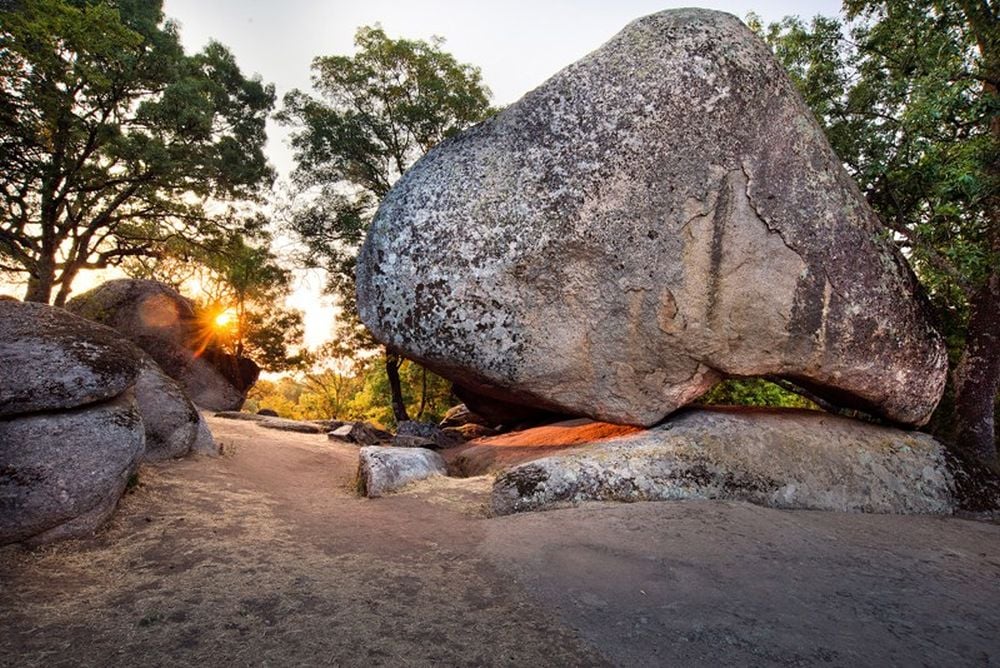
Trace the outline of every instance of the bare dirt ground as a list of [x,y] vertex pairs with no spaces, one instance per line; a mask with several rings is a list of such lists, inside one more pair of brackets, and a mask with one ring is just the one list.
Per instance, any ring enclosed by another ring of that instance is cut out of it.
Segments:
[[502,518],[485,516],[489,478],[423,482],[398,495],[374,500],[359,499],[350,489],[357,458],[354,446],[331,444],[322,436],[267,431],[251,423],[210,419],[210,425],[227,450],[220,459],[184,460],[142,470],[140,486],[126,497],[114,522],[95,537],[29,552],[13,547],[0,550],[0,665],[7,666],[589,665],[930,666],[1000,665],[1000,525],[950,518],[880,516],[770,510],[739,503],[691,502],[587,506]]

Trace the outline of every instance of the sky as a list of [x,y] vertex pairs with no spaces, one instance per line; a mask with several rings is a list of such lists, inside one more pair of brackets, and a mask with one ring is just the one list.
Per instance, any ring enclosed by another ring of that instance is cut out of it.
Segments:
[[[633,19],[668,8],[689,6],[693,3],[667,4],[653,0],[510,0],[494,3],[447,0],[282,0],[165,0],[164,13],[179,23],[182,42],[188,52],[198,51],[212,38],[230,48],[245,75],[259,74],[266,83],[274,83],[279,101],[291,88],[310,89],[310,63],[315,56],[353,53],[353,36],[359,26],[380,23],[390,37],[414,39],[445,38],[444,48],[462,62],[478,66],[498,105],[510,104],[566,66],[599,47]],[[742,0],[738,2],[701,2],[697,6],[727,11],[742,18],[754,11],[767,23],[788,16],[837,15],[841,3],[835,0]],[[306,344],[314,347],[330,333],[334,309],[320,294],[322,279],[316,273],[298,272],[297,287],[288,304],[306,311]],[[287,142],[287,130],[272,122],[269,126],[267,153],[280,178],[287,178],[294,164]]]

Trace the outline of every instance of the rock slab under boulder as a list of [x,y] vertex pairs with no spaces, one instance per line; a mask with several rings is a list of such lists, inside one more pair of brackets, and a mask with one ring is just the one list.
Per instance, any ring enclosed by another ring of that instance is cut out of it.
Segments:
[[357,260],[359,315],[377,339],[476,394],[537,409],[643,426],[654,425],[726,376],[781,376],[839,404],[878,413],[895,422],[918,425],[927,421],[943,390],[948,365],[942,339],[931,327],[914,275],[830,147],[819,125],[766,45],[734,16],[708,10],[680,8],[637,19],[601,48],[556,75],[498,115],[438,145],[412,167],[383,200]]
[[406,447],[378,446],[365,446],[360,449],[358,476],[360,492],[365,496],[374,498],[396,490],[412,482],[447,473],[447,467],[441,455],[429,449]]
[[928,435],[864,423],[813,411],[753,409],[700,409],[681,412],[662,425],[627,436],[587,444],[517,466],[499,475],[492,490],[492,511],[500,515],[589,500],[639,501],[685,499],[717,499],[740,500],[775,508],[911,514],[922,513],[938,514],[951,513],[956,509],[954,482],[943,446]]

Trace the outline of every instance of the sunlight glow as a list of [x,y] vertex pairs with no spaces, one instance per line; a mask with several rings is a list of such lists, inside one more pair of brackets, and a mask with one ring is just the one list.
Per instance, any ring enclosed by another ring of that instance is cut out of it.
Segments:
[[214,317],[213,322],[214,328],[222,330],[229,329],[235,322],[237,318],[237,315],[234,308],[230,307],[220,312]]

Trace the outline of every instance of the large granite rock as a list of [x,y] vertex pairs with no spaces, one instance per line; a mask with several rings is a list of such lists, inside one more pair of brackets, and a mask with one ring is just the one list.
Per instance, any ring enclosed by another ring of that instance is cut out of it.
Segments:
[[140,461],[157,461],[194,452],[217,455],[218,448],[205,422],[176,381],[166,376],[146,353],[112,329],[48,305],[0,300],[0,543],[24,541],[38,543],[91,533],[111,515],[129,477],[134,473]]
[[[819,412],[758,409],[701,409],[682,412],[658,427],[629,435],[583,444],[514,467],[499,475],[494,485],[491,502],[494,514],[505,514],[588,500],[642,501],[698,498],[740,500],[770,507],[878,513],[952,513],[958,506],[954,477],[943,446],[926,434],[898,430],[833,416]],[[572,439],[572,428],[552,431],[552,440]],[[551,442],[550,447],[559,451],[559,443]]]
[[358,480],[360,492],[365,496],[374,498],[396,490],[412,482],[446,474],[447,468],[442,456],[432,450],[415,447],[366,446],[359,450],[359,459]]
[[439,145],[416,164],[384,199],[358,258],[357,282],[360,317],[380,341],[477,393],[530,407],[636,425],[652,425],[726,376],[782,375],[840,404],[875,412],[900,423],[924,424],[943,391],[947,363],[944,346],[926,317],[914,276],[824,138],[822,131],[767,47],[731,14],[684,8],[637,19],[599,50],[561,72],[495,117]]
[[0,299],[0,417],[43,411],[68,409],[105,400],[119,395],[134,384],[140,368],[140,357],[135,347],[123,340],[113,331],[59,309],[40,304]]
[[39,544],[61,539],[88,535],[103,524],[113,512],[131,476],[135,473],[144,451],[144,426],[131,391],[114,399],[57,413],[39,413],[0,420],[0,544],[19,542]]
[[135,396],[145,429],[146,443],[143,461],[155,462],[184,456],[193,453],[213,455],[219,454],[219,448],[202,416],[177,382],[162,372],[151,358],[144,355],[143,365],[134,388]]
[[198,405],[210,410],[236,410],[244,403],[246,391],[256,380],[260,370],[252,361],[227,355],[213,346],[211,334],[198,324],[193,304],[169,286],[151,280],[120,279],[107,282],[70,300],[66,306],[67,310],[113,328],[147,352],[167,375],[179,381],[190,398]]

